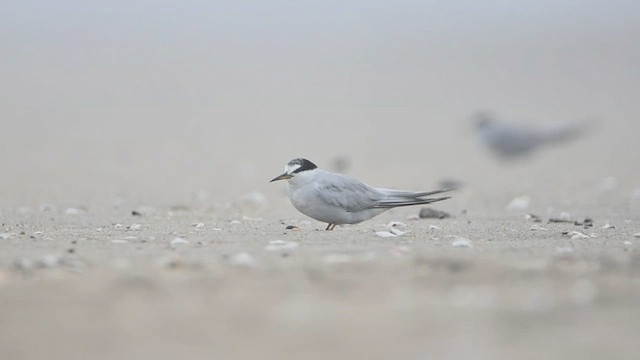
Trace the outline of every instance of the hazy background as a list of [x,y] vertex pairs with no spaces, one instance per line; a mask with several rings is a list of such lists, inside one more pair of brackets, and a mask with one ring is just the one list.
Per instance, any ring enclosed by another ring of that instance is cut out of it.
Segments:
[[[116,195],[142,202],[188,202],[201,189],[211,194],[210,202],[230,201],[253,189],[279,196],[282,187],[267,183],[291,158],[303,156],[326,168],[337,155],[351,159],[351,173],[374,185],[429,189],[442,177],[456,177],[483,191],[501,185],[501,190],[517,192],[521,183],[557,182],[560,193],[574,182],[588,185],[610,175],[627,187],[639,187],[640,1],[625,1],[307,1],[7,1],[0,4],[0,124],[2,128],[0,194],[6,204],[40,203],[44,201],[89,204],[104,195]],[[561,149],[540,152],[527,162],[504,167],[476,142],[468,117],[479,108],[495,110],[504,116],[550,123],[586,117],[602,119],[595,133]]]

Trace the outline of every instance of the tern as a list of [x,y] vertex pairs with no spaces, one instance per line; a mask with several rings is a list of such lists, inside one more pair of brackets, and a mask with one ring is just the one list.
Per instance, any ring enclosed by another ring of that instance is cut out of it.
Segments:
[[551,127],[535,127],[528,124],[514,124],[501,121],[493,112],[483,111],[473,115],[477,133],[479,140],[490,150],[496,155],[502,159],[507,160],[526,157],[540,148],[552,145],[568,142],[583,135],[593,126],[595,120],[587,120],[568,122]]
[[285,172],[270,181],[287,180],[287,186],[288,196],[293,206],[302,213],[314,219],[328,224],[325,230],[333,230],[338,225],[359,223],[372,218],[392,208],[406,206],[428,204],[448,199],[451,197],[427,198],[429,196],[445,192],[450,190],[439,190],[424,192],[414,192],[372,187],[355,178],[319,169],[315,164],[305,158],[297,158],[290,161],[285,167]]

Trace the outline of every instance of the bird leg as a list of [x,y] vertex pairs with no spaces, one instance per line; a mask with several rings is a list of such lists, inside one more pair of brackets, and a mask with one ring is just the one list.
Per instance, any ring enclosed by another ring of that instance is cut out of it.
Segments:
[[329,223],[325,230],[325,231],[332,230],[334,230],[332,229],[336,226],[333,224],[332,224]]

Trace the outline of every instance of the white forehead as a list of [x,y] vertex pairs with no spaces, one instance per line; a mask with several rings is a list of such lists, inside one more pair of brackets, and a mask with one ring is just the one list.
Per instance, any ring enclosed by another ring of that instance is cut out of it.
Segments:
[[301,164],[287,164],[285,167],[285,173],[290,174],[291,174],[302,166]]

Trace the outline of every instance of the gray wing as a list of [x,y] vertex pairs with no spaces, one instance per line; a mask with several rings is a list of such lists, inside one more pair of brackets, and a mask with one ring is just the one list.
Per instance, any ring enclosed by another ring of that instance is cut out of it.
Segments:
[[327,178],[317,181],[314,185],[314,191],[317,198],[329,205],[339,207],[349,212],[354,212],[374,208],[382,196],[375,188],[370,187],[356,179],[338,174],[327,174]]
[[488,128],[484,129],[481,135],[485,143],[493,149],[506,156],[520,155],[528,152],[544,142],[544,135],[539,130],[531,128],[523,127],[509,126],[500,124],[496,124]]

